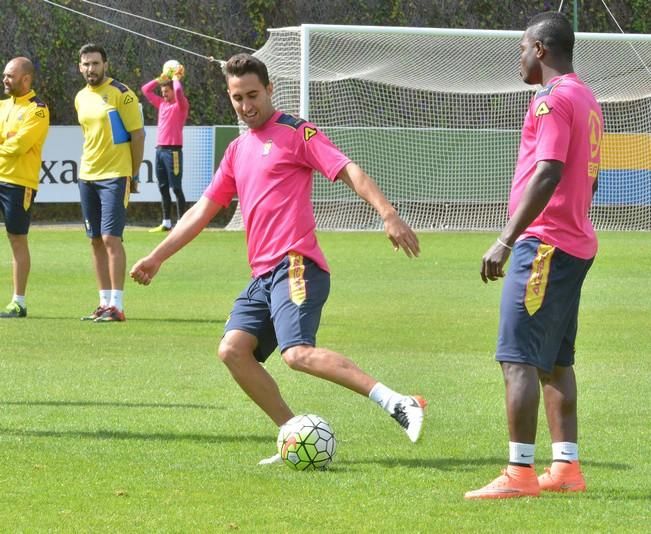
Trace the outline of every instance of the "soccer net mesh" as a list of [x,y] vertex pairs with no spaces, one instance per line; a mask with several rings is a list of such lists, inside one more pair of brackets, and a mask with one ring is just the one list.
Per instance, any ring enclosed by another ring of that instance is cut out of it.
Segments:
[[[306,118],[317,124],[338,146],[372,176],[408,223],[418,230],[484,230],[501,228],[507,220],[507,201],[518,149],[522,122],[534,90],[519,79],[519,43],[522,32],[305,25],[272,30],[268,43],[256,53],[268,66],[274,86],[274,105],[279,109]],[[603,230],[651,230],[651,69],[651,36],[578,33],[573,66],[579,75],[595,92],[605,115],[605,131],[598,191],[591,214],[596,227]],[[313,199],[319,229],[382,229],[380,217],[342,183],[331,184],[321,177],[315,177]],[[241,217],[237,211],[228,228],[242,228]]]

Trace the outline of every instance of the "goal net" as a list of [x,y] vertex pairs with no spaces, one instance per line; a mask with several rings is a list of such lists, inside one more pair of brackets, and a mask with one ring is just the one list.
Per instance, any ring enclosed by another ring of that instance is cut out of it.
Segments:
[[[267,44],[255,54],[267,63],[274,86],[274,106],[314,122],[352,159],[365,169],[376,181],[406,221],[418,230],[484,230],[501,228],[507,220],[507,201],[518,149],[523,118],[534,90],[519,78],[519,43],[522,32],[507,31],[305,25],[272,30]],[[592,219],[599,230],[651,230],[651,69],[651,35],[577,34],[574,61],[575,71],[594,90],[604,112],[605,128],[598,192],[594,200]],[[313,199],[319,229],[381,229],[383,224],[375,212],[341,183],[333,184],[315,175]],[[238,211],[228,227],[242,228]]]

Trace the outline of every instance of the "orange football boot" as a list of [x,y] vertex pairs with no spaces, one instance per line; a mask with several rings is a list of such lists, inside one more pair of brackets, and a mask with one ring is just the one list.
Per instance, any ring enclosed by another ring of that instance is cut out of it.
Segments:
[[586,490],[586,484],[578,461],[567,462],[553,461],[551,467],[545,468],[545,473],[538,477],[538,480],[541,490],[545,491],[560,492],[582,492]]
[[484,487],[476,490],[467,492],[464,497],[469,500],[482,499],[495,499],[525,497],[537,497],[540,493],[540,488],[535,470],[533,466],[529,467],[509,465],[502,471],[502,475]]

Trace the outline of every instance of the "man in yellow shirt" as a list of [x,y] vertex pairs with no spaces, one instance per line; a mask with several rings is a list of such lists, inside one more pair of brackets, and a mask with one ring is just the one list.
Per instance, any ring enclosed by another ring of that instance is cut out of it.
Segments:
[[84,136],[84,142],[78,183],[80,191],[82,212],[87,234],[91,241],[94,267],[99,291],[99,304],[95,311],[81,319],[99,322],[124,321],[123,292],[126,267],[126,256],[122,241],[130,190],[131,179],[137,176],[144,152],[144,135],[143,118],[138,99],[134,92],[125,85],[107,76],[108,63],[106,52],[103,47],[93,44],[86,44],[80,50],[80,71],[88,85],[76,94],[75,105]]
[[4,93],[11,97],[0,102],[0,209],[3,213],[6,229],[13,255],[13,278],[14,294],[11,302],[0,314],[0,318],[23,318],[27,316],[25,297],[27,282],[31,266],[31,261],[27,237],[31,220],[31,210],[39,183],[39,173],[41,166],[41,153],[49,127],[49,110],[31,88],[34,77],[34,68],[32,63],[27,57],[18,57],[9,61],[4,69],[3,76]]

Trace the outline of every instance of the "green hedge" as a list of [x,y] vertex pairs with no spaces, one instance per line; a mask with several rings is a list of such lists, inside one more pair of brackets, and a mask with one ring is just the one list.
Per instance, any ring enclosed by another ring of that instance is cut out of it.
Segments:
[[[158,0],[151,2],[139,0],[102,0],[106,5],[127,13],[111,11],[75,0],[53,0],[66,7],[205,56],[224,58],[241,51],[260,48],[267,38],[267,29],[309,23],[508,29],[522,29],[527,19],[540,11],[559,8],[560,1],[458,0],[330,0],[318,2],[303,0]],[[85,43],[94,42],[104,45],[108,51],[111,75],[135,89],[158,74],[164,61],[173,57],[184,63],[187,71],[186,90],[191,100],[190,124],[235,124],[235,117],[225,93],[224,81],[219,69],[205,59],[161,44],[38,0],[4,0],[0,15],[0,47],[3,64],[12,57],[24,55],[34,60],[39,75],[36,85],[37,92],[50,106],[53,125],[77,124],[73,98],[84,83],[78,70],[78,48]],[[609,7],[626,32],[651,33],[651,2],[647,0],[609,0]],[[617,28],[599,0],[579,0],[579,31],[618,32]],[[225,44],[136,18],[128,14],[134,14],[225,40],[240,46]],[[151,106],[144,105],[146,124],[155,124],[155,115]],[[571,17],[573,0],[565,0],[563,11]]]

